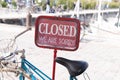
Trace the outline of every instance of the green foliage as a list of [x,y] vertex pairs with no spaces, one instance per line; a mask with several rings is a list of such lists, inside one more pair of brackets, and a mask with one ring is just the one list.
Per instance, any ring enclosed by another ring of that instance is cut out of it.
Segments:
[[[51,8],[53,6],[59,7],[58,6],[62,5],[64,9],[64,10],[69,9],[74,9],[73,3],[77,1],[78,0],[50,0],[50,4]],[[82,9],[95,9],[97,2],[97,0],[80,0]],[[120,4],[119,2],[113,2],[115,1],[109,3],[109,8],[118,8]],[[36,0],[36,3],[40,5],[38,6],[41,6],[44,11],[46,7],[46,0],[42,0],[41,2],[38,2],[38,0]],[[105,1],[101,4],[106,4],[109,2]]]
[[35,3],[39,5],[37,6],[40,6],[44,11],[46,8],[46,0],[42,0],[40,3],[39,0],[34,0],[37,2]]
[[49,0],[52,2],[50,4],[51,6],[55,5],[57,7],[61,5],[65,8],[63,9],[73,9],[73,3],[77,0]]
[[109,3],[109,8],[119,8],[120,4],[120,2],[113,2]]
[[7,3],[3,1],[1,1],[1,6],[3,7],[7,7]]
[[17,6],[17,5],[15,1],[12,1],[12,5],[14,6],[15,9]]
[[[58,6],[62,5],[64,8],[65,9],[74,9],[74,4],[73,6],[74,2],[78,1],[76,0],[50,0],[50,4],[51,8],[53,6],[59,7]],[[96,0],[79,0],[81,1],[81,5],[83,9],[94,9],[96,5]],[[36,3],[40,5],[43,9],[44,10],[45,10],[46,4],[46,0],[41,0],[43,1],[39,3],[38,0],[36,0]]]
[[89,0],[91,1],[85,0],[81,0],[81,4],[83,9],[94,9],[96,5],[96,0]]

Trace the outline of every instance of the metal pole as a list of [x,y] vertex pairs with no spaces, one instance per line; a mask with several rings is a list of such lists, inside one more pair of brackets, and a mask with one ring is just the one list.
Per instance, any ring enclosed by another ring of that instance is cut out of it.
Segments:
[[77,6],[78,4],[77,11],[77,19],[79,19],[79,15],[80,7],[80,0],[78,0]]
[[55,60],[57,56],[57,49],[54,49],[54,53],[53,62],[53,67],[52,76],[52,80],[55,80],[55,74],[56,68],[56,64]]
[[26,26],[28,29],[31,28],[32,24],[32,16],[30,12],[28,12],[26,19]]
[[119,8],[118,19],[117,27],[119,27],[120,23],[119,25],[120,13],[120,5]]
[[101,23],[101,8],[102,0],[99,0],[98,4],[99,2],[98,7],[98,27],[100,27]]
[[[81,9],[79,7],[80,7],[80,0],[77,0],[77,2],[75,3],[74,13],[71,16],[73,19],[74,15],[76,14],[77,18],[79,19],[79,10]],[[78,12],[76,13],[76,12]]]

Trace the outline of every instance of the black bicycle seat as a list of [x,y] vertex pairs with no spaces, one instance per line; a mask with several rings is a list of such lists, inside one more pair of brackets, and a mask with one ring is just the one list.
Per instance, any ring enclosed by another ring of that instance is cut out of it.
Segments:
[[66,59],[61,57],[57,57],[55,61],[60,64],[64,66],[68,69],[70,75],[73,77],[77,76],[83,73],[87,68],[88,67],[88,63],[84,61],[78,61]]

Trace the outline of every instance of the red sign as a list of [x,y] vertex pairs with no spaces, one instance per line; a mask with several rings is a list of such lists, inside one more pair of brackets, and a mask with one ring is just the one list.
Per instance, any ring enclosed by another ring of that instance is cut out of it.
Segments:
[[64,50],[68,50],[73,51],[77,49],[79,45],[80,29],[80,21],[76,19],[70,18],[53,17],[51,16],[40,16],[36,19],[35,28],[35,44],[39,47],[48,48],[57,49]]

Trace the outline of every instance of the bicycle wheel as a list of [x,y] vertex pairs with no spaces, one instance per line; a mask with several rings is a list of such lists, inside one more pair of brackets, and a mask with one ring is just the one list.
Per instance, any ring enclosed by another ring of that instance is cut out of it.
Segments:
[[12,39],[3,39],[1,40],[0,41],[0,58],[2,58],[9,57],[10,53],[15,51],[16,49],[17,51],[17,45],[16,45],[14,40]]
[[15,80],[14,76],[11,75],[14,74],[10,72],[15,72],[15,70],[18,64],[14,62],[16,61],[16,60],[14,51],[17,50],[17,45],[15,44],[15,40],[11,39],[4,39],[0,40],[0,80]]

